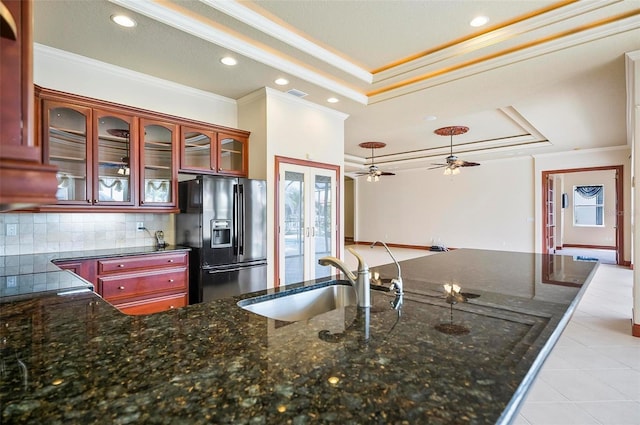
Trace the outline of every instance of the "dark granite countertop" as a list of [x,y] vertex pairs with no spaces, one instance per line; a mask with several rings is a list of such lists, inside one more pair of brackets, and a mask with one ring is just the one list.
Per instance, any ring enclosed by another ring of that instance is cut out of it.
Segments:
[[[388,305],[393,295],[373,290],[368,327],[361,309],[342,307],[307,320],[290,323],[273,320],[249,312],[235,305],[240,299],[284,290],[272,290],[190,306],[148,316],[126,316],[92,293],[59,294],[45,293],[26,299],[0,298],[3,373],[0,377],[1,423],[22,424],[124,424],[133,423],[181,424],[238,423],[254,424],[369,423],[392,424],[482,424],[509,423],[542,362],[557,339],[596,269],[597,263],[575,261],[570,257],[474,250],[459,250],[402,262],[406,295],[400,315]],[[452,306],[444,301],[442,283],[457,283],[469,300]],[[438,330],[438,324],[455,324],[467,333],[452,334]],[[384,278],[393,277],[395,265],[374,268]],[[307,282],[286,289],[323,283]]]

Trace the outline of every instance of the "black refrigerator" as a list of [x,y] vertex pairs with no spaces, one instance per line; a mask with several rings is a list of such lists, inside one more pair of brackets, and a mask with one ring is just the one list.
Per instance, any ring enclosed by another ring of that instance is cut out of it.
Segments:
[[266,182],[262,180],[205,175],[179,183],[179,195],[180,213],[176,217],[176,240],[179,245],[191,247],[190,264],[189,302],[192,304],[261,290],[267,288],[266,233]]

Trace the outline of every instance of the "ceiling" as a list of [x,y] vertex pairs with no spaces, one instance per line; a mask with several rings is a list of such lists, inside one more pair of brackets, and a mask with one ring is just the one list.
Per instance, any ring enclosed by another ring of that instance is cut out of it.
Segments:
[[[266,86],[282,91],[296,90],[307,94],[303,99],[349,114],[345,124],[345,170],[362,170],[371,160],[371,151],[357,146],[364,141],[386,142],[386,147],[375,152],[375,163],[385,170],[397,171],[442,163],[449,152],[450,138],[433,134],[436,128],[452,125],[469,126],[469,132],[453,137],[453,152],[465,161],[483,161],[565,151],[627,145],[626,116],[625,53],[640,49],[640,0],[609,1],[499,1],[461,0],[299,1],[129,0],[56,1],[34,0],[34,42],[235,99]],[[137,26],[128,29],[114,25],[108,17],[122,12],[137,20]],[[488,24],[477,29],[468,24],[478,14],[491,18]],[[230,55],[239,61],[233,68],[221,64],[219,58]],[[273,82],[283,76],[290,84],[280,87]],[[326,103],[329,96],[337,98],[339,103]]]

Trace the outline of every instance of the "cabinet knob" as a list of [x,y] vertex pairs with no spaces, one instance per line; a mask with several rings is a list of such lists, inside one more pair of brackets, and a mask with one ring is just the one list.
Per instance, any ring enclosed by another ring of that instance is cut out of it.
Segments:
[[175,306],[171,305],[170,304],[169,309],[175,309]]
[[169,263],[173,263],[175,261],[173,259],[169,259],[168,261]]
[[119,290],[123,290],[126,288],[123,286],[119,286],[118,288]]
[[123,264],[119,264],[118,266],[119,268],[123,268],[126,266]]
[[174,281],[174,279],[169,279],[168,281],[169,283],[173,283]]

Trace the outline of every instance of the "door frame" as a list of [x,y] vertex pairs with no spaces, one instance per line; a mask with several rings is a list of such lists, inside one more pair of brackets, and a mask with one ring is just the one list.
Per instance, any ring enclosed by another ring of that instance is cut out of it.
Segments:
[[274,248],[274,288],[280,287],[279,264],[280,266],[280,236],[279,219],[280,191],[279,193],[280,183],[280,164],[290,164],[315,168],[326,169],[335,172],[336,184],[336,218],[335,229],[336,227],[335,247],[336,257],[340,258],[341,199],[341,167],[337,165],[293,158],[275,155],[274,203],[274,237],[275,241]]
[[542,224],[541,228],[542,234],[542,246],[543,254],[549,254],[548,248],[545,243],[545,230],[548,224],[548,214],[547,203],[544,202],[548,188],[549,176],[557,174],[566,174],[578,172],[583,172],[607,170],[614,170],[616,173],[616,206],[616,265],[624,265],[624,192],[623,188],[624,168],[623,164],[614,166],[605,166],[570,169],[565,169],[542,171]]

